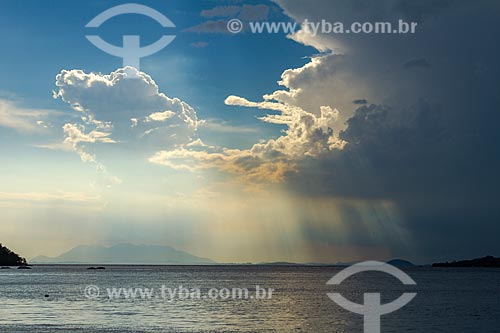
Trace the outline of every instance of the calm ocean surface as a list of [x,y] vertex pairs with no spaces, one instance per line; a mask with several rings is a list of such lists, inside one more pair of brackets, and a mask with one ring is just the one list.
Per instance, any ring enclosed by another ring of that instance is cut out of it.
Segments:
[[[404,270],[417,282],[417,286],[404,286],[396,279],[381,273],[361,273],[348,279],[339,287],[326,285],[327,281],[342,269],[334,267],[211,266],[107,266],[107,270],[97,271],[87,270],[87,266],[34,266],[32,270],[0,270],[0,332],[18,333],[27,332],[287,332],[362,332],[362,317],[340,308],[327,297],[325,293],[338,291],[353,301],[362,303],[364,292],[380,292],[384,303],[399,297],[402,292],[418,292],[417,296],[410,304],[396,312],[382,317],[382,332],[500,332],[500,269],[448,269],[414,268]],[[271,299],[166,299],[159,297],[128,299],[109,299],[106,288],[154,288],[156,293],[164,286],[173,290],[183,287],[191,290],[200,289],[203,295],[213,288],[248,288],[251,295],[256,286],[275,289]],[[84,295],[87,285],[94,285],[100,288],[100,296],[96,299],[89,299]]]

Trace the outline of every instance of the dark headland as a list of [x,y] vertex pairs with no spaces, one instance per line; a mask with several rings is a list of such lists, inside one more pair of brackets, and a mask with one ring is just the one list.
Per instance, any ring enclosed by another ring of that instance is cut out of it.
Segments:
[[393,266],[401,268],[415,267],[416,266],[412,263],[406,260],[398,259],[394,259],[387,262],[387,263]]
[[0,245],[0,266],[27,266],[27,262],[26,259],[21,257],[17,254],[1,244]]
[[496,268],[500,268],[500,258],[496,258],[492,256],[486,256],[488,257],[478,258],[470,260],[455,261],[442,263],[434,263],[431,267],[473,267]]

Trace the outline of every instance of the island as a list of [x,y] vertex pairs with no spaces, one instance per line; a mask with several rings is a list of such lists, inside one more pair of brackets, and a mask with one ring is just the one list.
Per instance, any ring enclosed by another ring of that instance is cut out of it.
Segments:
[[496,268],[500,268],[500,258],[496,258],[492,256],[486,256],[486,257],[469,260],[455,261],[451,262],[439,263],[434,263],[431,267],[473,267]]
[[389,261],[386,263],[399,268],[404,268],[415,267],[415,265],[409,261],[401,259],[394,259]]
[[26,259],[21,257],[17,254],[1,244],[0,245],[0,266],[23,266],[23,267],[28,265]]

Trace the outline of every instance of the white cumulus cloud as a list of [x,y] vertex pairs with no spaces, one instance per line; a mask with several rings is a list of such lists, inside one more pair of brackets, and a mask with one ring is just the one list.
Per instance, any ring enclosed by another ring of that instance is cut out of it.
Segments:
[[198,119],[195,110],[188,104],[177,98],[171,98],[160,92],[156,83],[150,76],[131,67],[115,70],[109,74],[89,73],[79,70],[64,70],[56,76],[56,83],[57,89],[54,93],[54,97],[60,99],[70,105],[75,112],[80,115],[80,121],[76,123],[68,123],[64,125],[65,142],[71,144],[76,152],[86,161],[96,161],[95,156],[87,151],[86,146],[100,144],[115,144],[124,145],[131,149],[139,148],[154,151],[160,147],[166,148],[189,143],[194,136],[198,127]]

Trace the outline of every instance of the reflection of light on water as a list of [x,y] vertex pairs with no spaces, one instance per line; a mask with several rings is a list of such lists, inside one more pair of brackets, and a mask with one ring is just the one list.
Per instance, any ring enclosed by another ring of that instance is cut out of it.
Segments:
[[[0,332],[64,332],[68,331],[80,333],[119,332],[207,331],[222,332],[343,332],[362,331],[362,317],[346,311],[335,305],[325,294],[335,288],[347,298],[358,302],[364,292],[372,291],[381,292],[384,303],[400,296],[403,286],[384,274],[364,273],[351,277],[339,286],[329,286],[325,283],[343,268],[335,267],[286,267],[254,266],[161,267],[145,266],[141,267],[113,266],[100,273],[90,272],[84,267],[46,267],[34,266],[33,273],[17,274],[4,274],[0,280]],[[383,330],[398,332],[410,330],[423,332],[434,331],[458,331],[473,324],[480,331],[495,331],[497,324],[498,295],[500,291],[498,283],[498,272],[494,270],[438,270],[425,268],[412,268],[408,272],[418,284],[415,289],[419,296],[404,309],[384,317]],[[272,299],[260,300],[178,300],[170,303],[156,300],[104,300],[88,301],[83,294],[84,288],[89,283],[101,286],[158,286],[164,284],[171,286],[197,286],[204,290],[215,287],[246,287],[258,285],[276,290]],[[51,294],[49,301],[44,299],[44,294]],[[454,305],[443,309],[443,304]]]
[[[23,327],[19,325],[33,325],[37,327],[52,326],[60,328],[95,328],[95,332],[109,328],[136,331],[154,331],[159,328],[177,330],[226,330],[235,331],[282,330],[287,332],[306,327],[315,321],[308,323],[314,316],[321,304],[327,308],[321,312],[333,309],[329,302],[317,297],[325,287],[322,281],[332,275],[329,269],[321,269],[318,274],[305,268],[300,268],[246,267],[145,267],[141,270],[118,267],[109,268],[105,273],[96,275],[87,271],[84,267],[35,267],[37,278],[33,279],[27,275],[21,277],[14,275],[3,281],[5,293],[0,296],[3,305],[0,309],[0,325],[4,327]],[[194,284],[205,290],[222,284],[227,288],[258,285],[277,289],[277,294],[272,299],[260,300],[176,300],[172,302],[165,302],[161,300],[105,300],[87,301],[81,293],[89,279],[99,285],[146,285],[153,286],[165,283],[174,286],[181,284],[186,285]],[[43,293],[50,293],[51,297],[48,301],[43,298]]]

